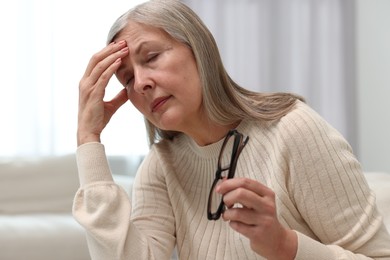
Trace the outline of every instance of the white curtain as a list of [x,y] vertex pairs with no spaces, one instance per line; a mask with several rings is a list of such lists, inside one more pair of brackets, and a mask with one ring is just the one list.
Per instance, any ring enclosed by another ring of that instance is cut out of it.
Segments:
[[[185,0],[207,24],[216,37],[226,66],[232,77],[244,87],[261,91],[291,91],[303,95],[312,106],[347,137],[356,150],[354,59],[354,0]],[[92,54],[104,47],[106,34],[114,20],[125,11],[143,0],[118,0],[114,3],[109,1],[77,0],[59,1],[41,0],[0,1],[0,29],[2,33],[0,44],[0,90],[1,100],[0,157],[60,154],[75,152],[76,138],[78,83]],[[126,156],[148,152],[142,116],[128,103],[114,116],[102,137],[109,155]],[[114,78],[107,89],[107,98],[112,97],[121,88]]]
[[[110,27],[117,17],[143,0],[118,0],[114,3],[110,1],[76,0],[61,1],[43,0],[15,0],[0,2],[0,28],[2,35],[0,46],[0,73],[1,77],[0,90],[1,99],[0,157],[59,155],[76,152],[76,134],[78,99],[78,84],[92,55],[102,49],[105,45],[106,36]],[[142,116],[128,102],[113,118],[102,137],[109,155],[122,155],[145,154],[148,149]],[[121,88],[116,79],[112,79],[107,89],[107,99],[115,95]]]
[[259,91],[285,91],[297,93],[305,97],[308,103],[347,138],[357,153],[357,141],[355,65],[355,0],[183,0],[198,13],[214,35],[219,46],[226,68],[235,80],[244,87]]

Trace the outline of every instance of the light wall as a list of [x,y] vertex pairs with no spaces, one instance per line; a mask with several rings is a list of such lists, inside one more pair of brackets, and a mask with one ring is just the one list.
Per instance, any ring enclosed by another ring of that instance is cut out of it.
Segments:
[[357,0],[357,37],[358,41],[357,52],[358,63],[357,78],[358,82],[359,126],[359,156],[365,171],[385,171],[390,173],[390,0]]

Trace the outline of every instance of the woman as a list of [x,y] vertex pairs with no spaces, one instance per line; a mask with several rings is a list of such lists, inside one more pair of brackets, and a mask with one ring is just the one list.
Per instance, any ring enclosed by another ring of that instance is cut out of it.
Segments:
[[[180,259],[365,259],[369,258],[390,259],[390,237],[375,206],[375,197],[367,185],[360,166],[345,139],[297,96],[284,93],[265,94],[252,92],[238,86],[228,75],[223,66],[213,37],[197,16],[178,0],[152,0],[136,7],[123,15],[115,22],[109,34],[107,46],[92,57],[80,84],[77,155],[81,187],[75,197],[73,212],[75,217],[86,229],[92,259],[169,259],[175,246]],[[113,181],[100,136],[112,116],[128,99],[144,116],[149,135],[150,151],[138,171],[133,190],[133,202]],[[112,101],[102,101],[109,79],[115,74],[124,87]]]

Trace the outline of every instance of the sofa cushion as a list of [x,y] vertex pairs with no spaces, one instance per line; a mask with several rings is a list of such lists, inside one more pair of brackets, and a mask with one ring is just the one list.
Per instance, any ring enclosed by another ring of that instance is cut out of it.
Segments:
[[70,214],[33,214],[29,215],[0,215],[0,259],[5,260],[58,260],[90,260],[85,233],[83,229],[73,218]]
[[73,197],[79,186],[77,167],[75,155],[71,154],[69,155],[32,159],[23,159],[0,163],[0,214],[13,214],[41,212],[71,212]]
[[[77,167],[76,158],[74,154],[60,156],[55,156],[32,159],[23,158],[18,160],[14,159],[8,162],[0,162],[0,214],[5,214],[50,213],[71,213],[73,199],[79,186],[78,172]],[[113,175],[114,181],[124,188],[126,192],[130,195],[132,186],[133,178],[129,176],[121,175]]]

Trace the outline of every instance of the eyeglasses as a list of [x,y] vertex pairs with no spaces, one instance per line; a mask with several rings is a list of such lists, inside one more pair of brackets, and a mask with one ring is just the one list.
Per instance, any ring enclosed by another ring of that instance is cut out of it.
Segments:
[[[219,183],[224,179],[229,179],[234,177],[238,158],[242,150],[250,138],[247,136],[244,140],[244,136],[236,130],[230,130],[225,138],[220,151],[217,168],[212,186],[210,190],[208,201],[207,210],[207,216],[209,220],[218,220],[225,209],[225,205],[223,201],[223,196],[215,191],[215,189]],[[234,138],[232,146],[226,144],[231,143],[232,138]],[[230,160],[229,158],[230,150],[231,152]],[[231,147],[231,150],[227,148],[227,147]]]

